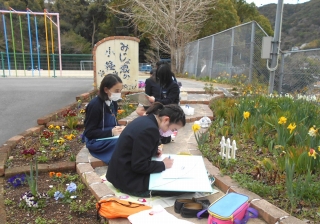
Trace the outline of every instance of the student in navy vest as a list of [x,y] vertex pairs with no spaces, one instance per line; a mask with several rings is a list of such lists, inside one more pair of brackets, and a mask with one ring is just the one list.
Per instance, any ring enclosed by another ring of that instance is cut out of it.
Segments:
[[[120,135],[116,148],[108,166],[106,177],[108,181],[112,183],[114,187],[127,194],[143,197],[149,196],[150,192],[148,189],[150,174],[162,172],[164,170],[172,167],[174,161],[167,157],[162,160],[164,161],[154,161],[150,159],[154,156],[162,156],[162,150],[158,149],[158,144],[160,135],[159,130],[165,132],[169,130],[175,131],[186,125],[185,115],[181,107],[176,104],[164,105],[160,103],[155,103],[148,108],[145,116],[141,116],[130,122]],[[152,192],[152,195],[160,195],[162,192]],[[169,192],[164,192],[162,193],[166,194]]]
[[123,127],[119,127],[116,119],[118,107],[117,101],[121,99],[121,91],[123,87],[122,81],[117,75],[113,74],[109,74],[104,77],[102,81],[99,90],[99,95],[90,101],[86,108],[86,116],[84,122],[85,130],[83,134],[83,138],[89,151],[91,155],[99,159],[108,164],[115,149],[116,144],[118,140],[118,136],[122,133]]

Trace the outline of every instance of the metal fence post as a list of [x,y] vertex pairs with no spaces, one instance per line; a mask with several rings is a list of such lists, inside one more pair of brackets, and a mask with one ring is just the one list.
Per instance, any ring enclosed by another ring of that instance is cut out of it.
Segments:
[[198,59],[199,55],[199,42],[200,42],[198,39],[197,44],[197,51],[196,60],[196,64],[194,73],[197,78],[198,63],[199,57]]
[[233,50],[234,44],[234,29],[236,28],[232,28],[231,44],[230,59],[230,80],[232,77],[233,61],[233,52],[234,48]]
[[3,75],[1,76],[6,77],[5,74],[4,61],[4,57],[3,56],[4,52],[0,52],[1,56],[1,61],[3,73]]
[[281,55],[280,73],[279,82],[278,91],[279,95],[282,91],[282,86],[284,74],[284,58],[285,54],[283,52]]
[[250,56],[249,73],[248,82],[251,83],[252,83],[253,63],[254,48],[255,34],[255,22],[252,22],[251,36],[250,51]]
[[52,56],[53,70],[54,73],[53,77],[56,78],[55,71],[55,55],[53,52]]
[[213,67],[213,59],[214,45],[214,36],[212,36],[212,42],[211,53],[210,68],[210,79],[212,79]]

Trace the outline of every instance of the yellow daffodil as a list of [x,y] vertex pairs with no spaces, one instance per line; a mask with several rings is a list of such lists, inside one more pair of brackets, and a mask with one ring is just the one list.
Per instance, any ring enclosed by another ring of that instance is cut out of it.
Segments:
[[287,118],[283,116],[279,118],[278,124],[285,124],[287,122]]
[[50,126],[47,128],[52,129],[54,128],[54,125],[50,124],[52,125],[48,125]]
[[192,126],[192,130],[195,132],[199,131],[201,127],[200,126],[199,124],[193,124]]
[[85,109],[81,109],[79,112],[82,114],[85,113]]
[[82,101],[80,99],[76,102],[81,103]]
[[294,123],[290,123],[288,127],[286,128],[290,130],[290,135],[296,127],[296,124]]
[[250,112],[249,111],[245,111],[244,113],[243,111],[243,115],[244,119],[248,119],[250,116]]
[[60,126],[55,126],[56,131],[57,130],[60,130]]
[[128,106],[131,108],[133,108],[133,105],[131,104]]
[[318,146],[318,151],[320,151],[320,146]]
[[318,129],[314,128],[316,127],[314,126],[310,128],[308,134],[310,135],[308,136],[315,137],[317,135]]
[[313,149],[311,148],[308,153],[309,156],[314,158],[315,160],[316,158],[317,152]]

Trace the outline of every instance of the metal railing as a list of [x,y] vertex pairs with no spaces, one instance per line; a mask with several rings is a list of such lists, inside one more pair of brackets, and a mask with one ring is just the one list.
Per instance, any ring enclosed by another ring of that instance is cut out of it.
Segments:
[[[18,53],[14,54],[12,53],[0,52],[0,76],[24,76],[32,72],[32,75],[39,76],[44,75],[41,73],[48,73],[45,71],[51,70],[52,74],[58,76],[59,66],[59,54],[49,54],[49,63],[48,60],[47,54],[40,54],[39,58],[37,54],[32,54],[32,61],[30,53],[24,53],[26,54]],[[92,61],[92,54],[61,54],[62,62],[62,70],[72,70],[70,71],[79,70],[93,70],[93,63],[84,63],[84,61]],[[31,65],[33,61],[33,66]]]

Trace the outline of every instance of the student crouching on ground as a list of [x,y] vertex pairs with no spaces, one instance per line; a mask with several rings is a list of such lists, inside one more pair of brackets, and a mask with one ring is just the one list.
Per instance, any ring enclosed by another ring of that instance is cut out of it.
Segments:
[[[107,180],[113,184],[115,188],[118,188],[121,192],[141,197],[145,197],[149,196],[150,192],[148,189],[150,174],[153,173],[159,173],[166,169],[171,168],[174,161],[170,158],[166,158],[162,161],[154,161],[150,159],[154,156],[162,156],[162,151],[158,149],[159,139],[159,129],[165,132],[169,130],[175,131],[186,125],[185,114],[178,104],[164,105],[160,103],[154,103],[146,112],[147,116],[141,116],[132,121],[122,132],[117,143],[116,148],[109,164],[106,176]],[[153,191],[151,195],[159,195],[162,193]]]

